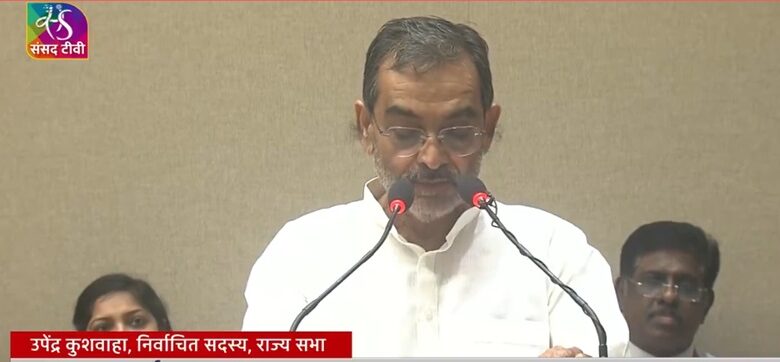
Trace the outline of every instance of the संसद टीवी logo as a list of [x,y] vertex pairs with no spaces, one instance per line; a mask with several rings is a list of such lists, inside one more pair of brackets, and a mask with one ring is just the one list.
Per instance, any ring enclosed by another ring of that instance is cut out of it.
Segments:
[[34,59],[88,59],[88,25],[86,17],[81,10],[69,3],[27,3],[26,51],[29,56]]

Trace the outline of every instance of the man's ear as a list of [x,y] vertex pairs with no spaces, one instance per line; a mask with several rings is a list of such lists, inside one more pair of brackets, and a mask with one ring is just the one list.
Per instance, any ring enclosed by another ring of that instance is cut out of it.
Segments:
[[483,143],[482,152],[485,153],[488,151],[492,143],[495,134],[495,130],[499,121],[501,113],[501,108],[498,104],[494,103],[485,113],[485,124],[484,128],[486,134]]
[[365,105],[362,100],[356,100],[354,104],[356,128],[362,146],[365,152],[370,155],[373,154],[375,147],[370,131],[371,121],[371,116],[370,112]]

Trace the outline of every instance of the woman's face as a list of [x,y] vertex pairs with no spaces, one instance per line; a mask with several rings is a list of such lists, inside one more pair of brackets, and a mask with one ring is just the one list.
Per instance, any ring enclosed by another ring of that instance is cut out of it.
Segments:
[[158,331],[159,329],[157,322],[153,315],[141,306],[133,296],[128,292],[120,291],[107,294],[97,299],[93,307],[92,317],[87,326],[87,331]]

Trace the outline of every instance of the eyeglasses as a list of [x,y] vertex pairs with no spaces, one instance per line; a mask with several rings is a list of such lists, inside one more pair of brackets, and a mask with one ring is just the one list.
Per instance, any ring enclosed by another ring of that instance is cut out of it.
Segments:
[[[482,137],[485,133],[480,128],[473,126],[457,126],[441,129],[436,136],[435,136],[448,152],[452,155],[459,157],[465,157],[473,154],[481,148],[482,144]],[[422,148],[430,136],[424,130],[417,128],[395,126],[382,130],[376,122],[376,119],[371,118],[381,135],[389,138],[396,151],[395,157],[410,157],[416,155]]]
[[693,303],[697,303],[704,299],[706,292],[710,289],[702,287],[690,282],[684,281],[672,284],[658,279],[650,279],[639,281],[631,279],[627,279],[636,286],[638,292],[645,297],[650,298],[657,298],[662,296],[668,288],[672,288],[679,299]]

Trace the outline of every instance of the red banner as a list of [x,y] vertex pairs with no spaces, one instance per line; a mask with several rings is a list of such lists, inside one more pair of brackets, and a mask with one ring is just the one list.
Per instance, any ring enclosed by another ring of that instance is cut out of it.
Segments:
[[10,341],[10,358],[205,358],[240,358],[244,359],[265,358],[352,358],[352,332],[254,332],[216,331],[142,332],[84,332],[62,331],[12,331]]

